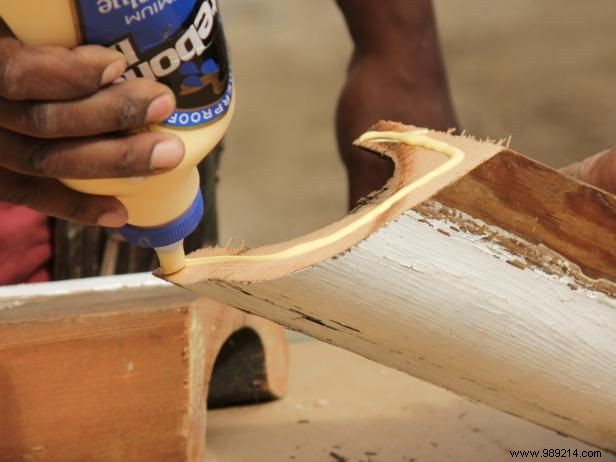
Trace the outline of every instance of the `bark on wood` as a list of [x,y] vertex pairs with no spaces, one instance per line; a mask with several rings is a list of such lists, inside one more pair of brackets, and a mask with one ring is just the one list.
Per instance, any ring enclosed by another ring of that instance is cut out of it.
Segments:
[[[242,402],[261,402],[284,396],[287,380],[287,351],[282,329],[274,324],[170,286],[148,275],[137,275],[0,289],[0,461],[37,460],[65,462],[102,461],[203,461],[206,437],[206,402],[209,393],[211,405],[220,406]],[[229,394],[214,368],[224,368],[224,379],[232,381],[234,394]],[[246,368],[245,353],[255,360]],[[221,349],[224,353],[220,363],[216,361]]]
[[[609,450],[616,450],[616,220],[616,197],[567,177],[498,145],[435,132],[430,135],[466,151],[465,161],[445,175],[416,190],[348,236],[297,257],[271,262],[212,262],[192,266],[168,279],[176,284],[347,349],[489,405]],[[441,156],[425,149],[387,143],[366,143],[362,146],[393,158],[398,170],[385,189],[344,220],[297,240],[255,250],[205,249],[192,257],[205,258],[218,255],[268,255],[330,234],[359,219],[414,180],[444,161]],[[413,128],[383,121],[375,129],[403,131]]]

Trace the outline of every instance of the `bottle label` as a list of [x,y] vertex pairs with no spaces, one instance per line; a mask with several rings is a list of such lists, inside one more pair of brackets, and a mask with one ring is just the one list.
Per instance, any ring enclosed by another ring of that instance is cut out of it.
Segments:
[[216,121],[228,111],[233,95],[233,84],[223,29],[218,7],[217,0],[76,0],[84,43],[104,45],[122,52],[130,65],[122,78],[131,79],[143,77],[153,79],[169,86],[176,95],[177,108],[173,115],[162,125],[174,128],[197,128]]

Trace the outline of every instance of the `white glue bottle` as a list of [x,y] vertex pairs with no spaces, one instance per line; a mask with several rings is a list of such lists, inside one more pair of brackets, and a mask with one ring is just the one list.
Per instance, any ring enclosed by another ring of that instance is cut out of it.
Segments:
[[163,270],[166,274],[177,272],[185,266],[184,239],[196,229],[204,213],[204,205],[199,186],[198,164],[222,139],[231,121],[235,100],[233,83],[217,0],[0,0],[0,16],[18,38],[29,44],[74,47],[81,44],[97,44],[113,48],[125,54],[129,66],[123,78],[130,79],[141,77],[153,79],[169,86],[176,95],[177,110],[165,123],[147,129],[172,132],[182,138],[187,150],[181,164],[171,171],[151,177],[126,179],[62,180],[69,187],[85,193],[118,197],[128,211],[128,225],[119,231],[131,244],[156,250]]

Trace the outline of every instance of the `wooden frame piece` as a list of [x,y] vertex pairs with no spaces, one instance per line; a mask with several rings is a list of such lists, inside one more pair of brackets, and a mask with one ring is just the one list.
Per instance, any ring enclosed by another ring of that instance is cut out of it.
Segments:
[[287,384],[287,348],[282,329],[276,325],[174,287],[149,275],[136,275],[17,287],[0,288],[0,461],[41,460],[69,462],[98,461],[204,461],[206,435],[206,402],[213,406],[265,401],[284,396]]
[[[417,141],[415,146],[364,138],[357,144],[394,159],[396,172],[385,188],[346,218],[312,234],[286,243],[254,249],[205,249],[192,255],[189,267],[167,279],[178,285],[349,350],[481,402],[609,450],[616,450],[616,197],[573,180],[504,147],[446,133],[430,132],[430,141]],[[446,157],[433,151],[446,145],[463,152],[465,157],[450,169],[427,182],[421,180],[448,161]],[[383,121],[373,128],[381,132],[410,132],[416,128]],[[405,190],[401,198],[387,201]],[[272,254],[290,256],[271,259]]]

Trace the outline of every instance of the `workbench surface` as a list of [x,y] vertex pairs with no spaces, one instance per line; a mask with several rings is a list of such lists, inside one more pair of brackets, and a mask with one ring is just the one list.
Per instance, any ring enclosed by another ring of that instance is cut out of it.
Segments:
[[[496,462],[513,460],[509,450],[537,450],[550,449],[571,450],[572,457],[559,457],[558,461],[579,460],[572,453],[596,449],[519,419],[458,397],[448,392],[334,347],[313,341],[291,344],[291,371],[289,396],[283,401],[259,406],[213,411],[208,414],[208,462],[445,462],[451,461]],[[583,459],[616,462],[616,457],[602,451],[601,457]]]

